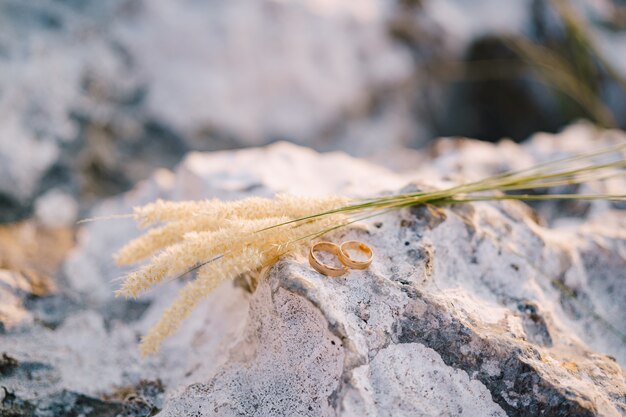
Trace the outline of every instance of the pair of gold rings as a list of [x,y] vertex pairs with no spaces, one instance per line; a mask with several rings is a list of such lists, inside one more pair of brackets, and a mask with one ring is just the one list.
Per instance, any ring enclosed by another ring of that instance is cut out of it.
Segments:
[[[335,277],[343,275],[350,269],[357,269],[362,270],[368,268],[372,261],[373,257],[373,252],[371,248],[362,242],[358,241],[347,241],[341,244],[340,246],[331,242],[323,241],[311,246],[309,253],[309,263],[315,270],[327,276]],[[319,259],[316,255],[317,252],[326,252],[337,256],[342,265],[338,267],[326,264]],[[357,250],[366,254],[367,260],[356,260],[350,257],[348,250]]]

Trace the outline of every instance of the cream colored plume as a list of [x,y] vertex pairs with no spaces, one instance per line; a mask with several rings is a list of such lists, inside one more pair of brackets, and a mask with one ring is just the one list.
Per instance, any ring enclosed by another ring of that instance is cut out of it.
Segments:
[[152,255],[150,262],[128,275],[117,292],[117,296],[136,297],[165,279],[177,278],[196,268],[197,276],[183,287],[174,303],[164,313],[159,321],[142,340],[141,351],[143,355],[156,352],[165,338],[173,334],[197,304],[222,282],[242,274],[256,271],[273,263],[281,256],[289,253],[307,244],[311,238],[346,221],[342,214],[336,213],[304,220],[299,219],[345,206],[350,200],[339,197],[314,198],[282,195],[272,199],[254,197],[232,202],[209,200],[194,202],[168,202],[160,200],[134,210],[134,217],[140,227],[159,225],[127,244],[114,257],[120,265],[132,264]]

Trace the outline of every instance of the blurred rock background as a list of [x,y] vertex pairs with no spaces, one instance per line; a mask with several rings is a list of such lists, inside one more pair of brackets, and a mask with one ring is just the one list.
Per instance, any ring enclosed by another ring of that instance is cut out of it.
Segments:
[[[113,298],[123,270],[114,265],[110,255],[138,232],[129,221],[95,222],[79,228],[76,220],[91,216],[128,213],[133,206],[157,199],[240,198],[252,195],[271,196],[278,192],[361,195],[400,189],[412,180],[473,179],[625,141],[626,121],[626,0],[597,0],[0,0],[0,416],[74,415],[124,417],[153,415],[189,384],[204,383],[229,359],[231,344],[257,316],[247,319],[251,296],[241,284],[223,286],[195,314],[163,355],[143,362],[138,359],[137,342],[176,294],[166,285],[138,301]],[[433,235],[438,274],[434,294],[460,283],[467,291],[459,300],[481,299],[468,314],[469,322],[481,321],[479,312],[505,307],[513,323],[522,324],[533,348],[545,353],[534,374],[504,364],[505,356],[525,359],[526,346],[503,351],[494,337],[476,352],[481,360],[498,351],[507,353],[496,359],[536,404],[553,403],[562,415],[572,403],[594,415],[617,415],[624,410],[625,317],[622,273],[626,266],[623,203],[572,201],[519,205],[519,217],[505,205],[481,206],[480,222],[445,224],[449,234]],[[379,247],[409,259],[403,269],[418,277],[425,262],[414,258],[431,246],[422,246],[422,219],[413,215],[404,226],[383,230]],[[551,279],[538,278],[529,259],[496,260],[494,252],[466,258],[448,250],[470,242],[475,250],[500,246],[499,238],[542,262]],[[432,415],[462,403],[467,413],[484,404],[447,388],[467,385],[464,380],[439,386],[447,401],[419,401],[402,393],[410,407],[435,404]],[[420,347],[408,367],[431,363],[435,372],[414,383],[399,379],[397,391],[426,392],[420,384],[451,368]],[[488,361],[486,383],[496,402],[514,415],[519,404],[491,380],[494,368]],[[624,182],[615,178],[567,192],[624,194]],[[461,331],[454,329],[448,336],[431,341],[448,360]],[[390,342],[375,316],[395,321],[398,313],[373,313],[374,344]],[[272,360],[263,374],[279,381],[284,371],[280,361]],[[418,295],[401,279],[404,293],[389,303],[396,307]],[[497,231],[498,239],[466,237],[473,230]],[[393,291],[394,271],[375,278]],[[197,152],[254,147],[277,142],[269,147],[202,154]],[[475,369],[464,362],[452,364],[474,378]],[[389,392],[389,379],[374,377],[371,381]],[[340,150],[349,153],[318,154],[298,144],[320,151]],[[493,144],[463,139],[434,139],[460,136],[498,143]],[[475,216],[472,206],[458,210],[462,216]],[[554,383],[554,393],[536,390]],[[407,223],[415,234],[403,239]],[[505,289],[490,286],[492,281],[506,284]],[[355,314],[341,313],[349,324]],[[375,352],[367,345],[359,355]],[[386,306],[385,297],[371,306]]]
[[286,140],[321,150],[340,149],[357,156],[373,157],[394,148],[423,146],[435,137],[460,135],[493,141],[507,136],[519,142],[535,131],[555,131],[582,117],[605,127],[623,127],[626,122],[626,5],[620,1],[510,0],[421,0],[311,0],[217,1],[115,0],[107,1],[43,0],[36,2],[0,0],[0,222],[12,222],[35,215],[43,224],[69,225],[98,199],[124,191],[159,167],[173,167],[187,151],[229,149]]

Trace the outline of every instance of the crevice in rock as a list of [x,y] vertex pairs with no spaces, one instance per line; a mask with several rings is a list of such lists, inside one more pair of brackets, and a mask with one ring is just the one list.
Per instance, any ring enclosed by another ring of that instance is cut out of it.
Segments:
[[522,315],[522,323],[526,334],[530,342],[540,345],[550,347],[553,345],[552,337],[546,320],[538,304],[529,300],[525,300],[518,303],[518,309]]
[[[466,371],[471,378],[479,379],[489,390],[494,400],[511,416],[541,415],[552,416],[594,416],[597,412],[593,403],[586,393],[558,388],[535,368],[531,362],[542,359],[540,351],[530,345],[511,340],[496,330],[484,329],[479,333],[469,324],[449,314],[443,306],[423,294],[418,302],[423,313],[419,315],[407,313],[397,322],[397,332],[394,336],[397,343],[420,343],[437,351],[446,365]],[[490,371],[483,366],[488,361],[499,364],[499,372]]]

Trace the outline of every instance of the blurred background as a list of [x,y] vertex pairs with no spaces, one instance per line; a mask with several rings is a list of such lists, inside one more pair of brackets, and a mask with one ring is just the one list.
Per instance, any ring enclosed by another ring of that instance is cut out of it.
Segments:
[[[172,301],[184,280],[172,279],[137,300],[114,297],[125,270],[114,264],[111,254],[139,233],[132,221],[119,219],[77,224],[78,219],[124,213],[156,199],[240,198],[303,190],[312,194],[417,190],[403,186],[416,177],[425,190],[443,176],[451,180],[474,179],[596,147],[623,144],[626,130],[626,0],[0,0],[0,416],[153,416],[166,396],[176,396],[190,383],[203,382],[232,357],[248,323],[250,281],[241,278],[221,287],[191,318],[162,355],[139,362],[137,344]],[[456,347],[471,360],[447,368],[429,399],[464,395],[468,369],[473,394],[478,371],[493,380],[494,398],[540,410],[544,402],[566,413],[602,414],[606,402],[625,403],[617,364],[626,365],[626,256],[624,202],[563,201],[550,204],[510,205],[508,209],[457,207],[452,225],[429,234],[446,215],[417,209],[372,237],[385,253],[400,244],[389,279],[375,271],[369,289],[390,294],[385,310],[373,310],[369,325],[369,290],[353,292],[358,324],[345,309],[347,326],[381,326],[380,332],[350,333],[359,349],[345,352],[346,363],[372,357],[404,327],[420,333],[412,311],[427,308],[409,300],[428,279],[448,292],[422,296],[434,321],[462,321],[459,343],[446,333],[421,346],[456,345],[440,357],[457,357]],[[559,193],[624,194],[623,176],[589,186],[563,185]],[[260,151],[202,155],[188,153],[256,147],[283,140],[319,151],[339,151],[380,164],[367,164],[343,154],[324,156],[285,143]],[[245,393],[256,403],[270,397],[255,386],[279,390],[280,405],[290,393],[272,372]],[[539,134],[527,145],[435,139],[443,137],[466,137],[492,142],[505,138],[518,143],[539,132],[564,132],[557,139]],[[348,391],[334,387],[320,410],[343,407]],[[260,376],[284,358],[271,346],[259,364]],[[384,386],[386,378],[355,375],[355,384],[366,387]],[[417,356],[386,356],[399,363],[441,360],[415,351]],[[333,357],[322,369],[333,369],[337,355],[320,347],[312,364]],[[333,339],[345,312],[331,311]],[[296,339],[291,333],[270,329],[263,337]],[[520,371],[513,393],[501,389]],[[544,235],[529,219],[556,229]],[[478,341],[469,356],[464,353],[465,340]],[[329,293],[322,287],[312,287],[309,298]],[[312,373],[315,387],[332,387]],[[256,343],[242,353],[249,361],[257,347]],[[363,410],[380,398],[368,394]],[[283,326],[261,318],[260,327]],[[310,392],[303,388],[295,397],[301,402]],[[290,341],[276,350],[292,353]],[[342,298],[357,287],[344,286]],[[409,384],[406,393],[423,389]],[[492,323],[492,314],[506,318]]]
[[421,148],[438,136],[465,136],[493,142],[505,137],[520,141],[537,131],[555,132],[574,120],[585,119],[602,127],[626,127],[626,0],[258,0],[254,1],[210,0],[0,0],[0,222],[7,223],[34,216],[51,226],[74,223],[95,201],[127,190],[160,167],[172,168],[188,150],[215,150],[257,146],[283,139],[319,150],[342,150],[358,157],[370,157],[400,147]]

